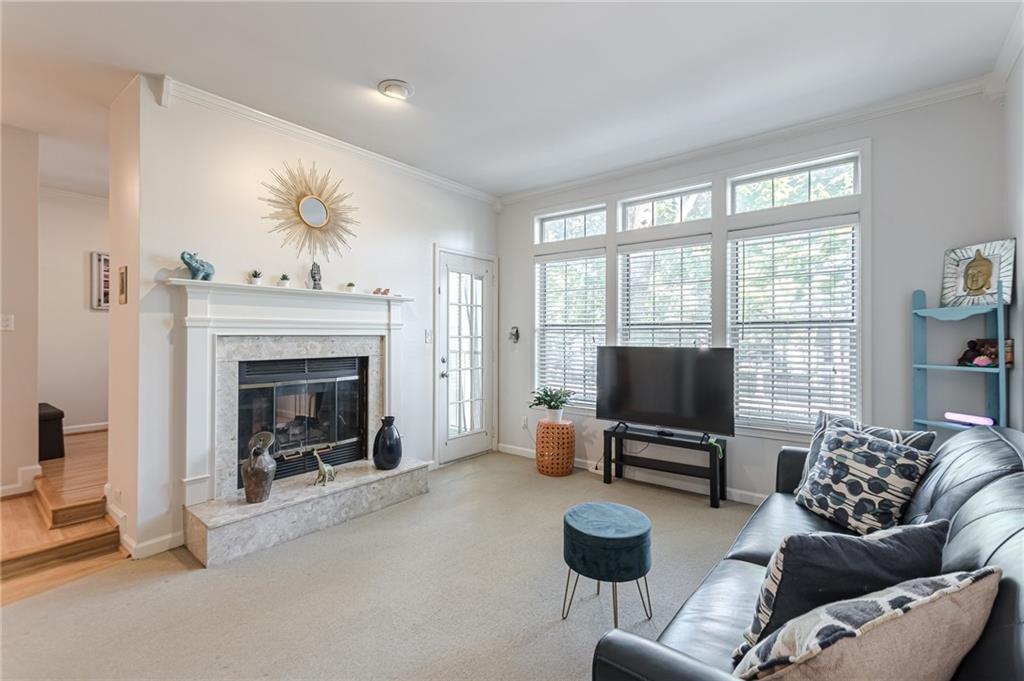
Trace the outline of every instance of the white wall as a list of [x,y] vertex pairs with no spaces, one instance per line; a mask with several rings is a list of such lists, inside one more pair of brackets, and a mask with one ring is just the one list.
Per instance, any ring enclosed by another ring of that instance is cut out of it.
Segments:
[[[433,397],[432,346],[424,342],[424,331],[433,327],[433,243],[492,254],[496,251],[495,215],[488,201],[456,191],[389,161],[371,157],[323,137],[272,122],[233,104],[182,87],[165,108],[158,104],[146,82],[139,92],[141,171],[139,222],[139,369],[137,527],[130,532],[136,556],[181,544],[183,454],[183,334],[175,325],[176,293],[159,281],[182,266],[178,256],[182,250],[196,251],[216,267],[216,281],[243,282],[249,269],[258,268],[274,279],[282,272],[303,283],[311,263],[305,255],[297,257],[293,247],[282,248],[280,236],[269,234],[268,207],[258,199],[267,193],[260,182],[271,180],[270,170],[301,159],[344,179],[343,189],[352,192],[360,223],[351,251],[322,264],[324,288],[336,289],[351,279],[361,288],[383,286],[417,299],[405,307],[398,419],[407,457],[432,459]],[[111,424],[121,417],[111,406]],[[121,134],[112,124],[111,138]]]
[[105,426],[107,419],[107,353],[109,312],[91,309],[91,251],[109,252],[108,199],[43,187],[40,193],[39,224],[39,346],[38,389],[39,401],[50,403],[65,411],[64,430],[73,431]]
[[1010,424],[1019,429],[1024,429],[1024,301],[1024,201],[1024,112],[1024,61],[1019,56],[1008,80],[1004,104],[1006,135],[1006,165],[1007,219],[1011,234],[1017,238],[1017,254],[1015,303],[1012,312],[1009,336],[1015,339],[1015,369],[1010,372]]
[[[733,145],[728,152],[693,157],[671,166],[595,182],[507,205],[499,220],[499,255],[501,259],[500,331],[517,324],[524,333],[519,345],[503,340],[499,356],[500,416],[499,437],[506,450],[524,453],[533,450],[529,434],[520,428],[525,415],[533,431],[538,414],[526,407],[532,384],[533,330],[533,267],[532,226],[534,216],[548,211],[605,202],[614,211],[615,201],[658,188],[681,186],[736,168],[772,162],[778,159],[869,138],[871,149],[871,242],[868,257],[871,367],[864,377],[870,408],[863,416],[880,424],[909,427],[911,416],[910,343],[910,299],[912,290],[922,288],[937,305],[944,251],[950,247],[1007,236],[1004,207],[1002,112],[997,104],[978,94],[804,133],[787,132],[749,146]],[[773,490],[776,453],[781,441],[740,435],[729,443],[728,477],[733,499],[754,501]],[[931,376],[931,409],[978,409],[983,387]],[[955,361],[965,341],[982,333],[980,323],[965,323],[957,328],[934,329],[930,352],[934,361]],[[605,425],[584,414],[572,415],[580,435],[577,454],[592,469],[601,456],[601,431]],[[706,485],[638,470],[635,477],[706,492]],[[793,443],[807,444],[805,434],[788,438]]]
[[4,125],[2,129],[0,173],[2,184],[2,228],[0,232],[0,313],[14,316],[15,330],[0,332],[0,455],[2,473],[2,494],[7,495],[32,490],[32,480],[40,471],[38,460],[37,358],[38,308],[37,268],[38,264],[38,135],[33,132]]

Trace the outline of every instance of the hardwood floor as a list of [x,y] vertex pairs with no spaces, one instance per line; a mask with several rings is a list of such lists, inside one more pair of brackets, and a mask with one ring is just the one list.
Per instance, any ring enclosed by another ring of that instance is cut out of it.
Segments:
[[0,576],[2,580],[0,603],[10,602],[91,573],[123,558],[118,527],[105,513],[106,452],[107,436],[106,431],[71,435],[65,438],[65,458],[40,462],[44,473],[34,481],[35,492],[4,499],[0,503]]

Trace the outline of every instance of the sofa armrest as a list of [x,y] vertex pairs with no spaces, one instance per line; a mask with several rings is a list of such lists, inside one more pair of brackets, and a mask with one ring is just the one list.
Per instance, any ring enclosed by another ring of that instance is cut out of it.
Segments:
[[781,448],[777,459],[776,492],[793,493],[800,483],[802,477],[804,465],[809,452],[809,448],[786,446]]
[[615,629],[604,635],[597,645],[594,655],[592,671],[592,681],[736,681],[731,674],[709,666],[689,656],[661,644],[621,630]]

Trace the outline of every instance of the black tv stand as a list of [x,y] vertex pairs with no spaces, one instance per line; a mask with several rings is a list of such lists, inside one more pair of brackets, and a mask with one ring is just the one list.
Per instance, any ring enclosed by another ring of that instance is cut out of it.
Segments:
[[[710,436],[706,433],[699,438],[685,434],[662,429],[633,426],[621,422],[604,430],[603,474],[605,484],[611,484],[613,468],[615,477],[622,478],[624,465],[710,480],[710,506],[718,509],[720,500],[726,500],[726,440],[716,439],[717,446],[710,443]],[[624,441],[633,441],[708,452],[708,467],[625,454]]]

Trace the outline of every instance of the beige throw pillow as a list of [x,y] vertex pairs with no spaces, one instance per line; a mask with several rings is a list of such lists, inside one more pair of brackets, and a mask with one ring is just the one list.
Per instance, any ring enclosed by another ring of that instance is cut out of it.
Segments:
[[910,580],[865,596],[822,606],[790,621],[760,642],[743,657],[733,674],[739,678],[797,681],[898,679],[902,681],[950,681],[963,658],[975,644],[985,625],[997,592],[1002,572],[997,566],[978,570]]

